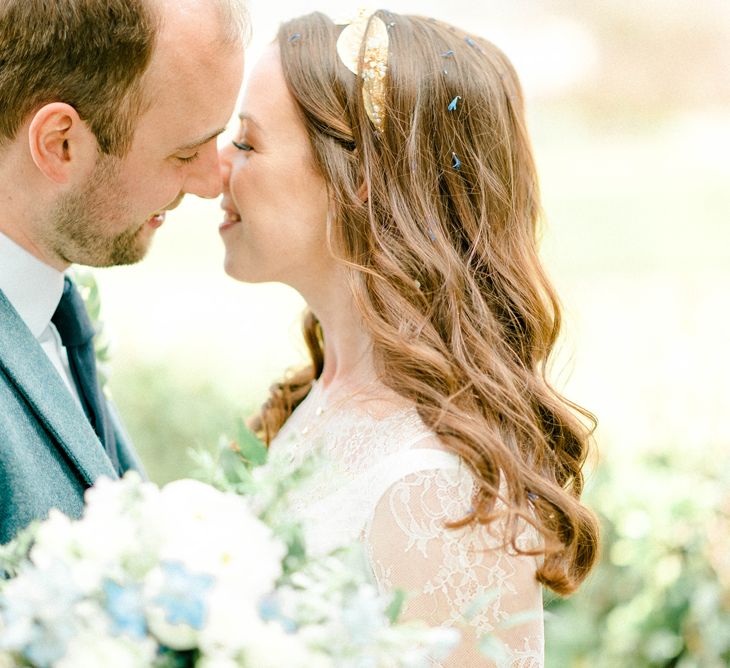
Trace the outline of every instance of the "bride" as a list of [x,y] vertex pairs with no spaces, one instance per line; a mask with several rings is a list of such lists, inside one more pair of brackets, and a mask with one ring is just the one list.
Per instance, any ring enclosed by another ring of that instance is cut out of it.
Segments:
[[560,307],[536,253],[536,231],[540,210],[536,172],[526,131],[521,88],[510,62],[492,43],[431,19],[379,11],[342,27],[317,12],[285,23],[252,72],[243,102],[239,135],[222,153],[225,219],[221,226],[227,274],[246,282],[281,281],[301,292],[309,307],[303,326],[312,364],[276,383],[254,424],[271,448],[297,458],[323,451],[326,463],[292,510],[305,522],[309,550],[324,551],[356,538],[364,543],[377,584],[384,590],[399,588],[412,592],[402,616],[462,628],[462,642],[444,666],[494,665],[479,653],[476,639],[490,632],[504,643],[501,665],[529,667],[543,665],[542,584],[563,595],[575,591],[597,558],[597,520],[579,503],[591,416],[562,397],[547,382],[544,369],[560,328]]

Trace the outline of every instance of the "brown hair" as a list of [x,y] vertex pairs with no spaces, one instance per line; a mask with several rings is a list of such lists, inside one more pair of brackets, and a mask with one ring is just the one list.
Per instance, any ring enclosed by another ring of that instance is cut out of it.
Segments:
[[142,103],[140,80],[150,61],[154,49],[157,20],[144,0],[69,0],[51,3],[40,0],[1,0],[0,6],[0,142],[12,140],[28,115],[45,104],[58,100],[70,104],[88,124],[96,137],[102,152],[122,156],[131,142],[136,118]]
[[[515,550],[521,519],[535,524],[544,536],[544,557],[537,579],[563,595],[576,589],[598,557],[598,525],[594,515],[578,502],[583,488],[582,471],[594,422],[592,415],[557,394],[546,379],[546,364],[560,332],[559,302],[537,256],[537,226],[541,214],[536,172],[525,124],[522,93],[516,73],[505,55],[490,43],[432,19],[378,12],[390,31],[384,131],[378,134],[365,112],[359,80],[339,61],[335,46],[341,28],[319,12],[285,23],[278,33],[284,75],[309,134],[317,167],[328,184],[333,209],[328,233],[332,252],[350,267],[353,296],[370,335],[382,382],[415,404],[423,420],[449,450],[461,456],[475,474],[479,489],[473,513],[452,527],[504,518],[508,529],[505,541]],[[322,371],[325,344],[314,314],[306,314],[305,333],[313,364],[273,387],[271,395],[254,424],[269,443]],[[507,510],[497,513],[495,499],[502,498]],[[358,194],[364,182],[368,201]]]

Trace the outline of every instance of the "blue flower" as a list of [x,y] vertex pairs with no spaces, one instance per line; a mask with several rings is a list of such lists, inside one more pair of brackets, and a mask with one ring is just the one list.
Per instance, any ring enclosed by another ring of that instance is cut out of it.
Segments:
[[34,666],[41,668],[49,668],[64,656],[68,643],[74,634],[73,630],[67,626],[61,626],[55,629],[47,626],[42,626],[36,623],[33,630],[34,636],[32,643],[27,646],[21,654]]
[[206,605],[205,598],[208,591],[214,583],[214,578],[206,574],[193,574],[188,572],[183,564],[178,562],[164,562],[162,566],[166,577],[162,592],[154,601],[165,610],[167,622],[171,624],[185,624],[196,630],[202,629],[205,619]]
[[103,587],[106,597],[106,608],[113,621],[113,634],[118,635],[126,634],[133,638],[140,639],[145,637],[147,630],[140,585],[124,587],[111,580],[105,580]]
[[286,633],[292,634],[296,632],[298,628],[296,623],[291,619],[283,614],[279,600],[276,594],[272,593],[263,597],[259,603],[259,615],[263,621],[277,621]]
[[273,594],[269,594],[261,599],[259,603],[259,613],[262,620],[267,621],[278,619],[281,614],[281,607],[278,598]]

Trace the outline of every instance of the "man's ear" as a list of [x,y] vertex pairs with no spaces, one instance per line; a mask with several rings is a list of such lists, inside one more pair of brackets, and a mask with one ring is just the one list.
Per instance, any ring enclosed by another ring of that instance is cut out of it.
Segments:
[[97,146],[96,138],[80,117],[75,108],[65,103],[55,102],[44,106],[36,112],[30,123],[28,134],[30,154],[37,168],[50,180],[60,185],[85,177],[96,162]]

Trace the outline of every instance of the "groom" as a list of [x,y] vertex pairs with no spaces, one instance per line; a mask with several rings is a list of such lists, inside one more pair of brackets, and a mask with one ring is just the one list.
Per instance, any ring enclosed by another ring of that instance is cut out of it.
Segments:
[[0,544],[5,543],[32,520],[45,517],[52,506],[72,516],[81,515],[84,491],[102,474],[113,478],[140,466],[98,384],[93,351],[93,331],[75,286],[63,273],[73,263],[100,267],[134,263],[143,258],[167,211],[177,206],[187,192],[213,199],[221,190],[216,143],[233,110],[242,76],[245,20],[236,0],[0,0]]

